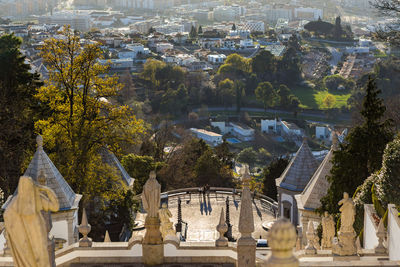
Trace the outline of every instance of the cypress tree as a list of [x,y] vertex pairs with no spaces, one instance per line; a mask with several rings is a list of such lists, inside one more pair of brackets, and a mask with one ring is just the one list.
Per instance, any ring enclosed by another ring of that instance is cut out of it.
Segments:
[[322,206],[321,211],[327,210],[331,213],[337,213],[339,206],[337,204],[342,197],[343,192],[347,192],[351,195],[354,194],[358,186],[362,185],[365,180],[370,175],[381,168],[382,157],[386,144],[392,140],[394,135],[391,120],[382,120],[386,109],[384,105],[383,100],[379,98],[380,91],[377,87],[375,81],[370,76],[365,90],[366,92],[363,102],[361,114],[364,120],[362,124],[351,129],[346,137],[339,150],[335,152],[332,160],[333,166],[331,170],[331,174],[328,178],[330,185],[327,195],[321,199]]

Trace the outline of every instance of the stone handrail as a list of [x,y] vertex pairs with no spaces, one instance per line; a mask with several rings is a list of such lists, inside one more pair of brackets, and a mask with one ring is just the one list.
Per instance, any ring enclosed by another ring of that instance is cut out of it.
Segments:
[[[204,189],[201,187],[192,187],[190,188],[184,188],[172,190],[161,193],[161,197],[162,199],[168,197],[178,195],[183,193],[184,194],[200,193]],[[276,201],[269,197],[265,195],[256,192],[254,197],[258,199],[263,202],[274,215],[278,208],[278,204]],[[209,191],[207,192],[212,193],[225,193],[231,195],[239,195],[242,193],[242,189],[229,188],[221,187],[210,187]],[[135,199],[140,199],[141,195],[141,194],[134,196]]]

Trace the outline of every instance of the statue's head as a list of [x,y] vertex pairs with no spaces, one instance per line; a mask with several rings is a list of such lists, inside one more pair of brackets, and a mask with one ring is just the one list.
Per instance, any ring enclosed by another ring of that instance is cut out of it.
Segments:
[[162,209],[166,209],[167,208],[167,204],[165,203],[162,204]]
[[324,214],[325,217],[328,217],[329,215],[328,211],[325,211]]
[[343,193],[343,198],[346,199],[350,198],[349,197],[349,194],[346,192]]

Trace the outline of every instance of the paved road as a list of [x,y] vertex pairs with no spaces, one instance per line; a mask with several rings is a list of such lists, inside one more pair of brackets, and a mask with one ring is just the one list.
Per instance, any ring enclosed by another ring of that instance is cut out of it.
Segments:
[[331,61],[330,59],[329,63],[331,67],[331,74],[334,74],[336,70],[337,66],[340,61],[342,56],[342,52],[338,52],[340,51],[336,48],[332,47],[327,47],[332,56]]

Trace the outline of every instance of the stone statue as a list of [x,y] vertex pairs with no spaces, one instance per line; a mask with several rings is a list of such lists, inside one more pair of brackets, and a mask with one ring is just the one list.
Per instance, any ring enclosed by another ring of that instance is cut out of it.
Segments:
[[352,200],[349,196],[347,192],[343,192],[343,199],[339,201],[338,205],[341,205],[340,211],[341,213],[341,224],[340,231],[343,232],[350,232],[354,231],[353,225],[355,220],[355,208],[354,204]]
[[159,211],[159,215],[161,223],[161,227],[160,228],[163,239],[165,240],[168,235],[170,235],[175,236],[175,232],[173,228],[173,222],[170,221],[170,219],[172,216],[172,215],[168,208],[166,203],[164,203],[163,202],[162,207]]
[[153,170],[143,188],[142,197],[143,208],[147,211],[147,215],[145,221],[145,226],[146,230],[145,235],[143,239],[142,244],[143,261],[146,266],[161,265],[164,259],[164,255],[163,238],[160,229],[159,209],[160,205],[161,187],[156,178],[156,174]]
[[59,208],[59,203],[56,195],[50,188],[38,185],[29,177],[24,176],[19,179],[18,194],[11,201],[4,213],[5,227],[7,231],[7,238],[14,261],[15,266],[26,267],[50,267],[51,265],[48,250],[48,233],[46,227],[46,222],[44,217],[42,211],[51,211],[56,212]]
[[349,197],[348,193],[344,192],[342,200],[337,204],[341,205],[340,211],[341,213],[341,225],[340,230],[338,233],[338,243],[332,245],[332,252],[337,255],[342,256],[349,256],[356,255],[357,249],[355,241],[356,235],[354,230],[353,225],[355,218],[355,207],[353,201]]
[[152,171],[148,180],[145,184],[143,188],[142,196],[142,200],[143,206],[147,213],[148,218],[149,217],[157,217],[160,204],[161,187],[159,183],[158,183],[156,179],[156,175],[154,171]]
[[332,248],[332,244],[333,238],[335,235],[335,224],[331,214],[330,216],[326,210],[322,219],[322,230],[323,228],[322,237],[322,249],[330,249]]

